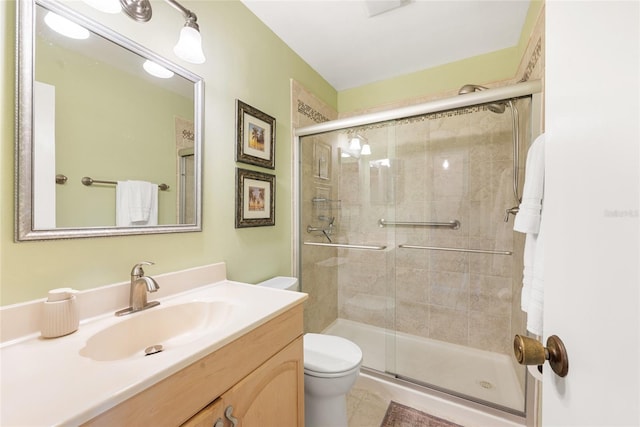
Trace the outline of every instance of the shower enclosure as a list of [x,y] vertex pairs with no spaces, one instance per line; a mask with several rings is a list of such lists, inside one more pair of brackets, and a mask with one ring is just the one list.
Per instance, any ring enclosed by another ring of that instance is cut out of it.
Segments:
[[363,367],[517,414],[525,414],[525,370],[513,358],[513,335],[525,333],[524,314],[519,310],[524,236],[513,231],[513,208],[518,206],[516,183],[521,194],[525,153],[531,140],[532,93],[537,92],[535,81],[517,90],[487,90],[397,111],[395,119],[381,114],[326,123],[299,130],[298,161],[299,174],[298,269],[302,290],[310,295],[305,312],[305,330],[343,336],[357,343],[364,353]]

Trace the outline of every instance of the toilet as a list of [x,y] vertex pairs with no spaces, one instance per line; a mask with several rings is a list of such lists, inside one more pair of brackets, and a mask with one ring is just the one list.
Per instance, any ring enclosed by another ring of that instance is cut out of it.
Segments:
[[[346,395],[354,384],[358,376],[362,360],[362,351],[356,344],[342,337],[313,333],[306,333],[303,338],[304,345],[304,379],[305,401],[305,427],[347,427]],[[257,284],[259,285],[279,289],[297,291],[298,286],[297,278],[291,277],[279,276]]]

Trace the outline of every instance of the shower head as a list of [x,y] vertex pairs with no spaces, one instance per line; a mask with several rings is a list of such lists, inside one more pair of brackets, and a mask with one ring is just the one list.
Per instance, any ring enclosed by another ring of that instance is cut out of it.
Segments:
[[[480,85],[466,84],[459,89],[458,95],[461,95],[481,91],[488,89],[488,88]],[[498,114],[504,113],[505,109],[505,103],[491,103],[487,104],[487,108],[491,111]]]
[[466,84],[459,89],[458,95],[461,95],[471,93],[488,89],[488,88],[483,86],[471,84]]

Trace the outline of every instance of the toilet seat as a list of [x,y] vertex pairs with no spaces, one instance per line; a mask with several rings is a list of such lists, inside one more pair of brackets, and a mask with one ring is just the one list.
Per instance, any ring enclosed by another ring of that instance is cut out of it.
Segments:
[[312,333],[308,333],[304,335],[304,370],[305,374],[317,377],[323,377],[327,378],[345,376],[355,372],[358,370],[362,361],[362,351],[357,345],[350,341],[341,337],[329,335]]

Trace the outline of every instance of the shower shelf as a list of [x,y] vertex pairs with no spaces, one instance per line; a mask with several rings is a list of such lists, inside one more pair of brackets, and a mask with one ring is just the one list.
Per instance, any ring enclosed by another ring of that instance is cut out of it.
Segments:
[[412,249],[432,250],[447,251],[455,252],[476,253],[484,254],[503,255],[512,255],[512,251],[499,251],[491,250],[475,249],[457,248],[441,247],[431,246],[427,246],[407,245],[403,244],[398,246],[399,248]]
[[390,221],[383,219],[379,219],[378,223],[380,227],[389,226],[410,226],[433,227],[447,227],[453,229],[459,229],[461,224],[459,220],[454,220],[446,222],[414,222],[394,221]]

